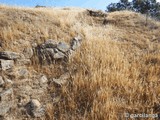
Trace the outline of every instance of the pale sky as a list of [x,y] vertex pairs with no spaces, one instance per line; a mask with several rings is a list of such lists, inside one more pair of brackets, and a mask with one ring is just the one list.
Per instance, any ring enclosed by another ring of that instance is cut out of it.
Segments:
[[108,5],[113,2],[114,3],[120,1],[118,0],[0,0],[0,4],[14,5],[19,6],[26,6],[33,7],[37,5],[51,6],[66,7],[68,6],[71,7],[69,6],[74,7],[78,7],[89,8],[98,9],[105,10],[107,5]]
[[[106,10],[106,6],[110,4],[111,3],[116,3],[120,1],[121,0],[0,0],[0,4],[14,5],[19,6],[24,6],[33,7],[37,5],[48,6],[66,7],[77,7],[90,8],[97,9]],[[160,0],[157,0],[157,2],[160,2]],[[131,1],[133,0],[129,0]]]

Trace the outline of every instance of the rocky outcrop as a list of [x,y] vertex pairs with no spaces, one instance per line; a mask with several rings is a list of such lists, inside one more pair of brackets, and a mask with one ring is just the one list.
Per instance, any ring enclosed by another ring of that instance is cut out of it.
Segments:
[[[34,69],[32,72],[28,66],[29,64],[30,66],[32,59],[36,56],[34,55],[38,56],[39,60],[43,62],[44,61],[51,62],[61,60],[65,60],[71,57],[76,50],[80,47],[82,40],[80,37],[76,37],[71,40],[70,44],[61,41],[61,42],[56,41],[51,39],[47,40],[42,44],[37,45],[36,43],[30,47],[24,49],[22,48],[20,53],[13,52],[9,51],[1,51],[0,54],[0,89],[0,118],[12,113],[8,111],[10,111],[14,110],[19,114],[24,114],[28,117],[30,118],[34,117],[36,118],[40,118],[45,116],[46,106],[47,101],[51,101],[54,103],[59,102],[60,99],[61,101],[61,96],[57,94],[60,87],[61,89],[63,85],[68,85],[70,77],[70,73],[63,74],[58,77],[54,78],[50,77],[49,79],[45,74],[36,72]],[[49,93],[50,85],[54,86],[56,90],[58,88],[57,92],[54,97]]]
[[43,64],[43,61],[48,61],[46,62],[51,63],[55,60],[60,60],[58,59],[64,60],[68,60],[68,59],[77,48],[80,47],[82,39],[80,37],[76,37],[72,39],[70,43],[70,45],[64,42],[60,42],[53,40],[49,39],[51,40],[48,40],[44,43],[39,45],[35,48],[36,54],[38,57],[40,62]]

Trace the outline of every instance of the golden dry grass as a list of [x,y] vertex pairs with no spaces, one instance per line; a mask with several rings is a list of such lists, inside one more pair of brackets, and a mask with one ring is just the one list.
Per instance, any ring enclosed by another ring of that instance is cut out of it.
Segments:
[[[160,23],[152,19],[149,19],[148,25],[145,25],[145,17],[137,13],[126,11],[109,13],[106,19],[108,23],[107,25],[101,24],[91,17],[86,14],[85,10],[81,9],[43,8],[33,9],[35,8],[19,8],[3,6],[0,6],[0,39],[3,40],[5,45],[1,48],[17,51],[22,50],[11,44],[16,40],[23,39],[30,42],[36,42],[40,43],[49,38],[59,40],[68,41],[74,36],[80,34],[83,38],[83,42],[81,47],[67,65],[71,75],[68,86],[65,86],[57,90],[54,86],[50,86],[50,92],[52,93],[57,92],[62,99],[57,103],[49,103],[47,107],[47,111],[46,119],[71,120],[124,120],[124,113],[129,113],[134,114],[139,113],[144,113],[148,114],[159,113],[156,108],[160,105],[160,33],[159,35],[160,27]],[[51,76],[61,75],[60,70],[56,73],[57,68],[53,66],[51,70],[45,66],[40,67],[39,65],[35,63],[33,68]],[[148,120],[152,120],[154,118],[147,118]]]

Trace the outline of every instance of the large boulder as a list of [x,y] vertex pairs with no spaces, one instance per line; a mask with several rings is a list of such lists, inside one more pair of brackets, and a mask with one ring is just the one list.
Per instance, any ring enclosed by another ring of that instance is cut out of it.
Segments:
[[14,61],[12,60],[4,60],[0,59],[0,69],[5,70],[3,71],[13,68],[14,64]]
[[16,59],[20,58],[20,54],[15,52],[7,51],[4,51],[0,52],[0,59],[12,60],[16,60]]

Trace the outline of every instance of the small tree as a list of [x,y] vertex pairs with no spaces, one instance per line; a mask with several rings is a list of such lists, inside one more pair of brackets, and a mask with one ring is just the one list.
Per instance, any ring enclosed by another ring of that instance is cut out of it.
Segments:
[[131,4],[132,3],[127,1],[129,0],[120,0],[120,2],[116,3],[111,3],[108,7],[107,5],[107,10],[105,11],[111,12],[115,11],[119,11],[128,9],[128,10],[132,9]]

